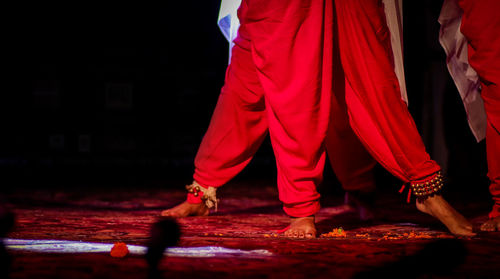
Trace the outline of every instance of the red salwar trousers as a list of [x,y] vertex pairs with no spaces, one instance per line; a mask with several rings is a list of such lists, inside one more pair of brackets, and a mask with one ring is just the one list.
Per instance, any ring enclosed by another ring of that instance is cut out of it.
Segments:
[[[232,52],[232,58],[226,74],[226,80],[209,127],[196,156],[194,180],[204,186],[218,187],[226,183],[243,169],[249,162],[269,130],[278,168],[278,190],[286,213],[291,216],[300,217],[315,214],[319,208],[319,195],[316,191],[317,184],[321,181],[324,161],[323,142],[328,127],[326,145],[334,171],[346,190],[366,190],[374,187],[372,170],[375,163],[371,155],[393,174],[405,182],[420,181],[440,170],[439,166],[432,160],[426,152],[413,120],[401,98],[398,82],[393,69],[389,34],[381,1],[371,0],[362,1],[336,0],[338,29],[333,28],[329,9],[322,6],[323,21],[298,27],[297,20],[301,20],[304,12],[313,12],[315,9],[299,9],[296,0],[285,4],[271,1],[253,6],[243,1],[239,11],[241,25]],[[332,31],[338,31],[338,45],[331,43]],[[333,83],[335,90],[331,99],[328,90],[332,90],[332,74],[336,77]],[[331,53],[340,54],[341,65]],[[289,19],[284,15],[293,15],[295,19]],[[327,0],[320,5],[329,5]],[[320,38],[321,43],[312,38]]]
[[375,186],[374,169],[376,162],[360,141],[358,137],[354,132],[349,122],[349,115],[346,102],[346,79],[341,63],[337,27],[337,23],[335,20],[334,25],[333,74],[333,92],[331,102],[331,111],[330,122],[325,143],[328,157],[333,170],[343,189],[347,191],[354,191],[364,193],[369,193],[375,191]]
[[222,90],[208,130],[203,139],[195,159],[195,167],[194,180],[203,186],[218,187],[226,183],[237,174],[248,164],[268,132],[276,159],[278,176],[277,181],[280,199],[284,205],[284,210],[289,216],[302,217],[314,214],[319,210],[319,194],[316,189],[322,178],[325,159],[324,142],[329,122],[332,85],[332,60],[333,2],[326,0],[248,0],[243,0],[238,12],[240,25]]
[[500,216],[500,87],[500,18],[498,14],[500,10],[500,1],[496,0],[459,0],[459,5],[464,11],[461,24],[461,31],[467,39],[469,44],[468,50],[469,62],[479,75],[481,84],[481,97],[483,98],[487,117],[486,143],[488,170],[488,176],[491,182],[490,189],[494,202],[493,210],[490,212],[489,217],[494,218]]
[[401,97],[398,80],[393,69],[393,58],[390,41],[390,34],[385,19],[384,7],[381,0],[335,0],[336,13],[338,25],[338,33],[339,49],[342,65],[346,78],[345,99],[351,126],[361,141],[376,160],[394,175],[405,182],[417,182],[424,181],[442,168],[432,160],[426,151],[413,119],[408,110],[407,106]]

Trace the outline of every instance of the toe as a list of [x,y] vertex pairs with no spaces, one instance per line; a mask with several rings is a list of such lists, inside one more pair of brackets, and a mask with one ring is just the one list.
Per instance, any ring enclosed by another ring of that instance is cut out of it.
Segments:
[[310,239],[315,238],[315,235],[312,233],[306,233],[305,238]]
[[317,237],[316,236],[316,231],[312,230],[306,230],[305,233],[305,238],[309,239]]

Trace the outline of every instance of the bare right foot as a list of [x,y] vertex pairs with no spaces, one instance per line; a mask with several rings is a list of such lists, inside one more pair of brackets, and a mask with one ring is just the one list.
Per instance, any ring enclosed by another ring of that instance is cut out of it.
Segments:
[[285,237],[292,238],[299,238],[304,239],[302,238],[310,239],[315,238],[317,233],[315,226],[315,220],[314,216],[310,216],[306,217],[291,218],[290,227],[284,233]]
[[161,216],[167,217],[180,218],[190,216],[206,216],[209,214],[209,210],[207,206],[206,206],[204,202],[197,204],[189,203],[185,200],[184,202],[170,209],[165,210],[161,212]]
[[454,209],[447,201],[443,199],[441,195],[437,195],[428,198],[424,201],[420,203],[417,199],[416,205],[419,210],[432,216],[440,220],[449,230],[453,234],[459,236],[465,236],[469,237],[477,235],[472,231],[472,224],[466,220],[463,216]]

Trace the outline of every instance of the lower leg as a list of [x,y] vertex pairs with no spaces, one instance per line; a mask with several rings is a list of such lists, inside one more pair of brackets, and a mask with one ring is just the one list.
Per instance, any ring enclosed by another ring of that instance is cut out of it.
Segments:
[[490,191],[493,197],[494,205],[492,210],[489,215],[490,220],[481,226],[481,230],[485,230],[489,231],[498,229],[499,225],[500,209],[500,87],[500,19],[497,15],[497,12],[500,7],[500,2],[493,0],[462,0],[458,2],[463,11],[461,26],[461,30],[467,39],[469,45],[468,52],[469,63],[479,75],[482,87],[481,96],[484,102],[487,119],[486,143],[488,166],[488,176],[491,182]]
[[[490,104],[485,101],[485,105],[488,118],[488,125],[486,135],[486,146],[488,166],[488,176],[490,180],[490,184],[489,189],[493,199],[494,204],[489,216],[490,219],[479,228],[484,231],[491,231],[500,230],[500,130],[496,129],[494,125],[497,124],[500,128],[500,112],[492,113],[493,108],[488,109]],[[497,123],[494,122],[496,116]],[[496,93],[500,96],[500,92]]]
[[[326,144],[328,155],[333,170],[346,193],[345,199],[345,203],[350,206],[359,213],[359,217],[363,221],[374,219],[374,198],[375,186],[374,169],[376,162],[364,148],[355,135],[347,122],[347,127],[343,129],[330,124]],[[332,119],[331,123],[339,121]]]
[[[346,98],[352,126],[354,130],[376,160],[394,175],[407,182],[423,178],[430,177],[441,169],[439,165],[431,159],[427,152],[405,103],[401,99],[398,81],[393,69],[389,33],[385,21],[382,2],[378,0],[361,0],[357,1],[340,0],[335,1],[339,25],[339,40],[342,63],[348,81],[346,88]],[[453,234],[468,236],[473,235],[470,223],[450,206],[440,195],[435,194],[417,203],[418,209],[435,217],[445,224]]]
[[[494,204],[493,208],[489,215],[490,218],[500,217],[500,107],[497,113],[496,123],[492,121],[494,117],[489,117],[487,130],[486,137],[486,144],[488,167],[488,176],[491,183],[489,187],[490,192],[493,198]],[[498,94],[500,98],[500,90],[497,94]],[[497,105],[500,106],[500,100]],[[497,126],[493,126],[496,124]]]
[[374,169],[376,162],[363,145],[350,126],[345,96],[346,85],[345,80],[345,74],[341,66],[341,62],[337,37],[335,36],[334,41],[333,62],[334,66],[333,71],[333,92],[332,96],[330,120],[325,144],[331,166],[337,178],[346,192],[345,197],[345,204],[349,206],[359,213],[359,217],[361,221],[366,221],[374,218],[374,196],[375,186]]
[[[194,184],[204,188],[209,188],[201,185],[209,185],[217,187],[225,184],[242,170],[250,161],[261,144],[267,133],[267,122],[265,118],[265,110],[263,90],[260,85],[250,51],[250,42],[247,38],[245,30],[241,30],[232,51],[231,63],[227,69],[225,83],[220,95],[208,129],[199,147],[195,160]],[[197,197],[190,193],[186,201],[172,208],[161,212],[162,216],[178,217],[197,216],[205,216],[209,214],[209,207],[201,199],[202,193]]]
[[[500,225],[500,88],[498,84],[500,80],[494,80],[495,83],[483,84],[482,96],[485,104],[485,108],[487,116],[486,146],[488,169],[488,177],[490,181],[489,189],[493,199],[494,204],[489,216],[490,220],[481,227],[481,229],[489,231],[497,229]],[[500,61],[500,54],[498,52],[496,61]]]
[[277,183],[280,199],[284,204],[284,211],[292,217],[290,227],[285,233],[288,237],[315,237],[314,215],[319,209],[319,194],[315,188],[321,182],[326,155],[324,149],[324,140],[326,135],[329,117],[331,82],[331,43],[333,15],[331,13],[331,1],[315,1],[309,0],[279,1],[248,1],[248,18],[242,17],[242,26],[248,21],[249,33],[254,35],[252,49],[256,54],[254,59],[265,94],[267,120],[271,142],[276,157],[278,174]]
[[[350,206],[359,213],[359,217],[361,221],[366,221],[374,218],[374,198],[375,186],[374,169],[376,162],[364,148],[348,125],[345,130],[335,128],[330,126],[326,142],[327,150],[331,165],[342,187],[346,191],[345,200],[345,204]],[[334,122],[332,118],[331,122]]]

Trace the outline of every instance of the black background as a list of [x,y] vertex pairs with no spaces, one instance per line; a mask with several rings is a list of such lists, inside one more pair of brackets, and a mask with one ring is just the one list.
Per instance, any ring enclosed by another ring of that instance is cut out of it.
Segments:
[[[143,2],[98,4],[26,3],[3,8],[4,14],[5,80],[1,94],[0,175],[3,186],[33,185],[44,187],[60,184],[92,184],[149,183],[166,181],[173,178],[189,180],[193,169],[193,160],[198,146],[207,127],[221,87],[227,62],[227,43],[216,25],[220,1],[165,1],[160,4]],[[439,26],[437,19],[442,1],[404,1],[404,42],[406,75],[411,112],[431,154],[446,170],[451,183],[464,185],[471,182],[485,181],[486,168],[483,144],[476,144],[466,122],[463,106],[445,67],[445,56],[437,40]],[[268,140],[253,161],[240,177],[274,178],[275,173],[274,158]],[[444,133],[436,133],[436,123],[444,123]],[[128,105],[116,107],[111,100],[123,101]],[[334,178],[327,166],[327,180]],[[465,185],[455,189],[466,191]]]

